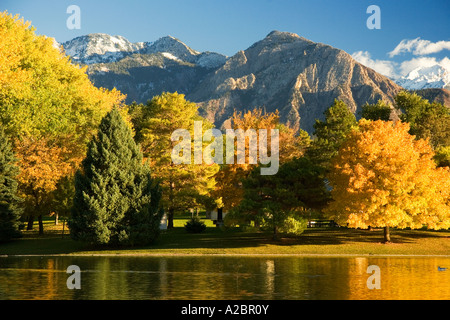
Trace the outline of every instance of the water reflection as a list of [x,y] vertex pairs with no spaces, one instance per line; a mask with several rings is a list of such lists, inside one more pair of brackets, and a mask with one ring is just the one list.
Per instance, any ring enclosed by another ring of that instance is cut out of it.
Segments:
[[[283,299],[287,300],[312,299],[450,299],[450,271],[438,271],[438,266],[450,266],[450,258],[426,257],[403,258],[397,257],[330,257],[326,258],[308,257],[236,257],[198,256],[196,257],[32,257],[24,258],[16,257],[0,258],[0,299],[200,299]],[[69,290],[66,285],[67,276],[66,269],[69,265],[78,265],[81,270],[81,290]],[[370,274],[366,273],[368,265],[378,265],[381,271],[381,289],[368,289],[366,283]]]

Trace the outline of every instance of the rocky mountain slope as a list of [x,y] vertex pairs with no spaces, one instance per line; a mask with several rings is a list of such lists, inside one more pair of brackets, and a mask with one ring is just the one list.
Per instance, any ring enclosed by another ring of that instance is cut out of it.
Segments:
[[360,64],[345,52],[327,45],[313,42],[292,33],[273,31],[262,40],[229,58],[217,53],[207,52],[199,52],[190,48],[179,40],[169,36],[153,42],[131,43],[120,37],[113,37],[101,34],[89,35],[82,39],[75,39],[63,44],[67,54],[71,54],[74,62],[88,64],[88,74],[96,86],[111,88],[115,87],[127,95],[127,102],[143,102],[164,91],[176,91],[186,94],[187,99],[199,104],[202,114],[215,123],[217,127],[227,126],[226,120],[231,116],[234,110],[245,110],[260,106],[269,111],[279,110],[282,120],[297,128],[301,128],[311,133],[316,118],[323,119],[323,112],[337,99],[343,100],[354,113],[366,102],[373,103],[380,99],[392,103],[394,97],[402,88],[391,80]]
[[222,124],[232,113],[234,109],[247,109],[259,106],[269,111],[279,110],[283,121],[297,128],[301,128],[311,133],[316,118],[323,119],[323,112],[337,99],[343,100],[354,113],[366,102],[375,103],[379,98],[392,103],[394,97],[402,88],[389,79],[358,63],[350,55],[343,51],[324,44],[313,42],[292,33],[273,31],[265,38],[244,51],[239,52],[227,60],[225,64],[213,73],[209,74],[187,97],[200,104],[205,116],[217,124]]
[[431,89],[426,89],[414,90],[417,94],[430,101],[431,102],[435,102],[440,103],[450,108],[450,90],[445,89],[441,88],[429,88]]
[[208,73],[213,71],[225,63],[227,56],[212,52],[199,52],[192,49],[176,38],[169,36],[161,38],[154,42],[144,42],[132,43],[120,36],[112,36],[105,34],[92,34],[85,36],[79,37],[62,44],[66,53],[71,56],[73,62],[83,65],[88,65],[88,75],[96,86],[111,89],[115,87],[127,95],[127,103],[135,102],[145,102],[163,91],[189,93]]

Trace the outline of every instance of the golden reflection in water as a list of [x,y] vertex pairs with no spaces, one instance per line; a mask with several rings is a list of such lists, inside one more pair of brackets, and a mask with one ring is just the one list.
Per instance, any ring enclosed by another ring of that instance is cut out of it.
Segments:
[[[446,257],[338,257],[331,258],[283,257],[258,258],[244,257],[182,257],[126,258],[92,257],[90,258],[66,258],[0,259],[0,299],[96,299],[184,299],[189,300],[204,299],[208,300],[227,299],[281,299],[285,300],[316,299],[364,300],[395,299],[407,300],[436,299],[450,300],[450,258]],[[81,290],[69,290],[66,285],[67,277],[66,268],[71,264],[79,265],[81,269]],[[366,271],[369,265],[377,265],[380,269],[381,289],[371,289],[367,288],[367,279],[372,275]],[[445,271],[439,271],[438,266],[449,268]]]
[[[55,288],[56,290],[55,281],[55,276],[56,278],[55,272],[49,272],[45,274],[47,279],[47,283],[46,287],[42,292],[42,296],[38,298],[40,299],[49,300],[55,299]],[[55,263],[56,265],[55,260],[51,259],[47,260],[47,270],[55,270],[56,268]]]
[[[395,300],[399,299],[403,300],[430,299],[450,299],[450,272],[438,271],[438,261],[442,261],[442,259],[434,258],[396,258],[389,257],[385,258],[359,258],[352,260],[354,265],[348,268],[349,273],[348,282],[352,284],[347,299],[386,299]],[[366,273],[368,265],[376,265],[380,267],[381,289],[368,289],[366,281],[371,274]],[[447,259],[447,264],[450,259]]]
[[265,263],[265,288],[267,295],[268,293],[268,298],[272,298],[275,290],[275,264],[274,260],[266,260]]

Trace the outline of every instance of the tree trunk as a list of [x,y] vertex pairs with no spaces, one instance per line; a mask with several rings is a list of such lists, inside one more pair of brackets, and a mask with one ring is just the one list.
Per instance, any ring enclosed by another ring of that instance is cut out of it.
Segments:
[[274,233],[273,234],[273,240],[277,241],[278,239],[279,241],[278,231],[278,227],[275,225],[273,229]]
[[39,228],[39,235],[43,235],[44,231],[43,226],[42,215],[40,215],[38,216]]
[[173,223],[174,217],[174,212],[173,208],[169,208],[168,216],[167,219],[168,217],[168,222],[167,229],[172,229],[174,227]]
[[33,215],[29,215],[28,217],[27,230],[32,230],[33,228],[34,221],[34,217]]
[[58,225],[59,223],[59,217],[58,213],[55,213],[55,225]]
[[384,243],[388,243],[391,242],[390,233],[390,231],[389,226],[385,226],[387,227],[384,227]]

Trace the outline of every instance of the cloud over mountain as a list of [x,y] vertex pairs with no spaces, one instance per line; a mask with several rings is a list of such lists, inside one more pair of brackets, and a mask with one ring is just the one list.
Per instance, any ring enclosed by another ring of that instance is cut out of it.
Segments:
[[386,60],[372,59],[371,54],[367,51],[358,51],[354,53],[353,52],[352,56],[355,60],[364,65],[368,67],[373,69],[378,72],[393,79],[398,77],[396,70],[396,63],[392,61]]
[[450,87],[450,60],[447,56],[441,59],[430,55],[441,51],[450,49],[450,41],[443,41],[433,42],[418,38],[411,40],[403,40],[391,51],[386,54],[391,58],[395,57],[407,52],[414,57],[400,61],[373,59],[371,55],[368,51],[358,51],[353,53],[352,57],[360,63],[394,80],[406,89],[444,88]]
[[444,40],[436,42],[432,42],[428,40],[421,39],[419,37],[415,39],[404,39],[390,52],[388,54],[391,58],[405,52],[409,52],[415,55],[427,55],[439,52],[445,50],[450,50],[450,41],[444,41]]

